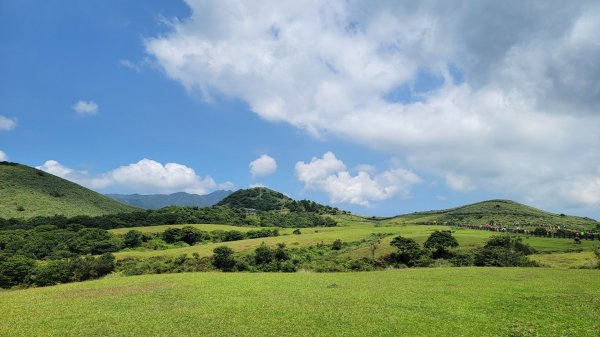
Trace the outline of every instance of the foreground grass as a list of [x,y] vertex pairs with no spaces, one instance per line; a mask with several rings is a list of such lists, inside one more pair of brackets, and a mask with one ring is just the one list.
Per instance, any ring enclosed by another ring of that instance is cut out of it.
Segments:
[[592,270],[560,270],[533,268],[439,268],[435,269],[409,269],[378,272],[321,274],[311,273],[280,274],[216,273],[197,273],[108,278],[96,281],[0,293],[0,336],[207,336],[376,336],[421,335],[518,336],[543,335],[596,336],[600,328],[600,272]]

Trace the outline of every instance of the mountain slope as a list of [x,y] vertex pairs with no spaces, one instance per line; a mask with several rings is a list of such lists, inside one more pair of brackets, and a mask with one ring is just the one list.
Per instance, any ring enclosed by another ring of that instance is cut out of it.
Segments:
[[322,214],[339,214],[343,212],[338,209],[330,206],[320,204],[313,201],[305,200],[296,201],[279,192],[263,187],[247,189],[239,190],[231,194],[217,204],[217,206],[225,206],[235,208],[251,208],[260,211],[277,211],[284,210],[294,212],[312,212]]
[[67,216],[86,215],[90,216],[135,211],[136,208],[123,204],[76,184],[48,173],[20,164],[4,162],[0,162],[0,218],[30,218],[36,216],[44,216],[63,215]]
[[127,195],[123,194],[107,194],[106,196],[123,203],[129,205],[146,209],[159,209],[168,206],[193,206],[204,207],[214,205],[232,193],[232,191],[219,190],[205,195],[189,194],[190,193],[181,192],[170,194],[157,194],[149,195],[131,194]]
[[234,208],[251,208],[262,211],[279,210],[284,209],[286,204],[292,200],[292,199],[279,192],[263,187],[256,187],[258,188],[245,189],[239,190],[231,194],[216,204],[219,206],[226,206]]
[[571,228],[582,228],[593,229],[600,223],[593,219],[552,213],[541,210],[509,200],[488,200],[451,209],[434,211],[419,212],[398,216],[397,219],[413,222],[449,222],[478,225],[489,224],[493,223],[508,226],[535,224],[548,224],[559,225]]

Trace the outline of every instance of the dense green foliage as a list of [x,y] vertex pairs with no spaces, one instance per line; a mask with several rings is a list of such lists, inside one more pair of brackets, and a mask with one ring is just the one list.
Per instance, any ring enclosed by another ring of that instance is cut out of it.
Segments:
[[450,255],[448,249],[458,247],[458,241],[453,237],[449,231],[434,231],[424,243],[424,248],[433,250],[433,258],[442,257],[446,257]]
[[114,200],[76,184],[48,173],[20,164],[4,162],[0,162],[0,218],[30,218],[38,216],[53,216],[58,214],[70,217],[80,215],[94,216],[135,211],[136,208],[122,204]]
[[544,225],[559,225],[564,228],[595,230],[599,228],[600,223],[594,219],[557,214],[544,211],[508,200],[489,200],[452,209],[413,213],[399,216],[395,219],[408,222],[425,223],[440,223],[480,225],[491,224],[509,227],[522,227],[531,225],[535,226]]
[[313,201],[305,200],[296,201],[279,192],[263,187],[257,187],[255,188],[239,190],[231,194],[219,202],[217,206],[226,206],[234,208],[242,208],[253,209],[262,212],[269,211],[288,210],[294,212],[311,212],[321,214],[338,214],[342,213],[339,209],[317,203]]
[[71,282],[82,281],[99,278],[112,272],[115,268],[115,259],[113,255],[108,252],[97,257],[87,256],[75,256],[67,259],[53,260],[45,262],[40,262],[30,258],[20,255],[12,255],[0,254],[0,288],[9,288],[18,286],[22,287],[33,286],[45,286]]
[[496,266],[500,267],[519,266],[523,267],[538,266],[536,262],[529,259],[527,255],[535,254],[535,250],[525,243],[523,243],[521,238],[513,236],[504,235],[502,236],[496,236],[491,238],[482,249],[478,250],[475,256],[475,265],[480,266]]
[[340,336],[596,336],[600,326],[597,297],[600,292],[600,278],[597,270],[564,270],[533,268],[425,268],[357,273],[190,273],[106,278],[101,280],[50,287],[0,293],[0,335],[5,336]]
[[225,223],[240,226],[283,227],[297,228],[308,227],[326,227],[335,226],[336,222],[332,217],[309,212],[295,212],[277,213],[267,212],[256,215],[249,215],[242,209],[215,206],[205,208],[172,206],[157,210],[151,210],[105,215],[92,217],[88,216],[77,216],[68,218],[64,216],[38,217],[27,219],[19,219],[15,218],[7,219],[0,218],[0,229],[27,229],[42,225],[53,225],[63,229],[72,225],[80,225],[87,227],[110,229],[129,227],[136,227],[160,225],[200,223],[211,224],[221,224]]

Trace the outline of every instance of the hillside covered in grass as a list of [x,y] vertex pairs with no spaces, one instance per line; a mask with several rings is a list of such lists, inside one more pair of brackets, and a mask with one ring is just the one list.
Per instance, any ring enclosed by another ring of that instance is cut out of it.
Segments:
[[231,194],[219,202],[216,206],[225,206],[233,208],[247,208],[254,209],[258,211],[281,211],[283,210],[295,212],[312,212],[324,214],[336,214],[343,213],[339,209],[307,200],[301,200],[297,201],[290,198],[282,193],[263,187],[255,187],[257,188],[243,189],[239,190]]
[[412,269],[357,273],[192,273],[106,278],[102,280],[0,293],[0,335],[5,336],[596,336],[599,329],[597,295],[600,290],[600,279],[596,270],[557,270],[537,268],[472,268],[446,268]]
[[57,214],[67,216],[87,215],[92,216],[135,211],[137,208],[122,204],[114,200],[76,184],[40,170],[24,165],[6,162],[0,162],[0,218],[30,218],[38,216],[52,216]]
[[489,200],[451,209],[443,210],[411,213],[397,217],[398,220],[417,223],[422,222],[435,222],[439,223],[444,222],[460,224],[470,224],[475,225],[494,224],[506,226],[551,225],[558,225],[569,228],[595,230],[600,223],[593,219],[562,214],[551,213],[509,200]]

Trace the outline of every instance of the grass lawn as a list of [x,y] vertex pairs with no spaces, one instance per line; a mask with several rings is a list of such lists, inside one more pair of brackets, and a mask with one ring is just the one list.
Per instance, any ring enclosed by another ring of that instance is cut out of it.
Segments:
[[379,272],[347,273],[298,273],[288,274],[266,273],[194,273],[107,278],[102,280],[33,289],[0,292],[0,336],[287,336],[491,336],[597,336],[600,326],[600,271],[533,268],[477,268],[471,267],[391,270]]

